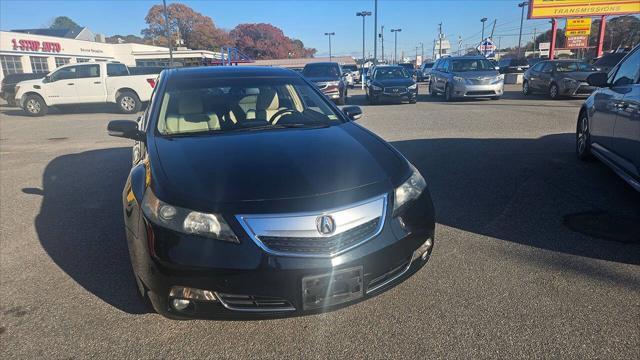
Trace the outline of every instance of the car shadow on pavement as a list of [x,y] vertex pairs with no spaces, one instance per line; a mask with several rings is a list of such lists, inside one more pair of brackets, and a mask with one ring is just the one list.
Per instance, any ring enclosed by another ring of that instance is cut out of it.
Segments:
[[[417,166],[429,184],[436,210],[436,221],[440,224],[470,232],[546,250],[585,257],[632,264],[640,264],[640,234],[637,227],[640,222],[640,193],[635,191],[611,170],[600,162],[580,162],[573,151],[576,135],[569,133],[544,136],[537,139],[479,139],[457,138],[422,139],[392,142],[392,144]],[[603,236],[594,238],[594,228]],[[570,219],[574,224],[566,224]]]
[[[107,113],[119,114],[119,113],[114,104],[78,104],[74,105],[66,105],[51,107],[49,109],[48,115],[82,114]],[[7,105],[2,105],[0,108],[0,113],[5,115],[31,117],[26,112],[19,107],[11,107]],[[146,104],[143,104],[142,109],[143,111]]]
[[144,304],[139,298],[132,273],[124,230],[121,195],[131,164],[131,148],[112,148],[84,152],[57,157],[46,166],[43,176],[43,189],[24,188],[23,192],[31,194],[41,194],[43,198],[40,211],[35,220],[36,229],[41,245],[54,262],[75,281],[94,295],[124,312],[138,314],[147,312]]

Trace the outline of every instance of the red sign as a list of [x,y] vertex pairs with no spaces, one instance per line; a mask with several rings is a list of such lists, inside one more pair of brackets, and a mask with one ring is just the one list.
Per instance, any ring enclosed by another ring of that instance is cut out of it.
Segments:
[[588,45],[588,35],[583,35],[585,36],[567,36],[566,39],[566,48],[573,49],[582,48],[586,48]]
[[61,50],[61,44],[54,42],[42,42],[35,40],[31,40],[19,39],[21,40],[12,39],[13,50],[28,51],[54,52],[59,53]]

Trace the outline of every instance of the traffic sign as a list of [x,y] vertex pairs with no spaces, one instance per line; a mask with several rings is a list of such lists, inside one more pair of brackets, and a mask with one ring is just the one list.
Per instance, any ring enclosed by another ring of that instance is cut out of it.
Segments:
[[486,38],[485,40],[481,42],[477,49],[479,52],[487,57],[492,57],[495,55],[495,51],[497,48],[493,42],[490,38]]

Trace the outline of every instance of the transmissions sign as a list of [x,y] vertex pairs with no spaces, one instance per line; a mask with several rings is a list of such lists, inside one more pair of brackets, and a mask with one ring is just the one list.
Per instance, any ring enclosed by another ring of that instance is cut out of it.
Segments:
[[640,1],[636,0],[530,0],[528,19],[563,18],[585,16],[617,15],[626,14],[635,14],[640,13]]

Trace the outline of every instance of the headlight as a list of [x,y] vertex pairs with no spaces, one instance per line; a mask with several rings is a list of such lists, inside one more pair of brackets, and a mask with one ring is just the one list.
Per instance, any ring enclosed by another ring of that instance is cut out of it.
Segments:
[[407,87],[409,88],[407,89],[411,90],[415,90],[417,88],[417,84],[414,84]]
[[574,87],[578,85],[579,82],[577,80],[570,78],[566,78],[562,80],[565,82],[565,86],[570,86]]
[[395,198],[393,212],[396,213],[401,207],[409,202],[418,198],[426,187],[426,181],[419,172],[413,165],[409,164],[411,168],[412,172],[411,176],[402,184],[395,189]]
[[326,82],[325,85],[328,86],[339,86],[339,81],[329,81],[331,82]]
[[151,188],[146,189],[142,203],[142,210],[149,220],[160,226],[179,232],[187,234],[193,234],[218,240],[239,243],[238,238],[220,214],[203,213],[171,205],[159,200],[151,190]]
[[380,87],[375,85],[371,85],[372,89],[373,90],[377,91],[381,91],[383,89]]
[[492,84],[496,84],[502,82],[504,79],[504,75],[502,74],[498,75],[492,82]]
[[455,76],[454,75],[453,80],[457,82],[464,83],[465,81],[465,79],[463,77]]

